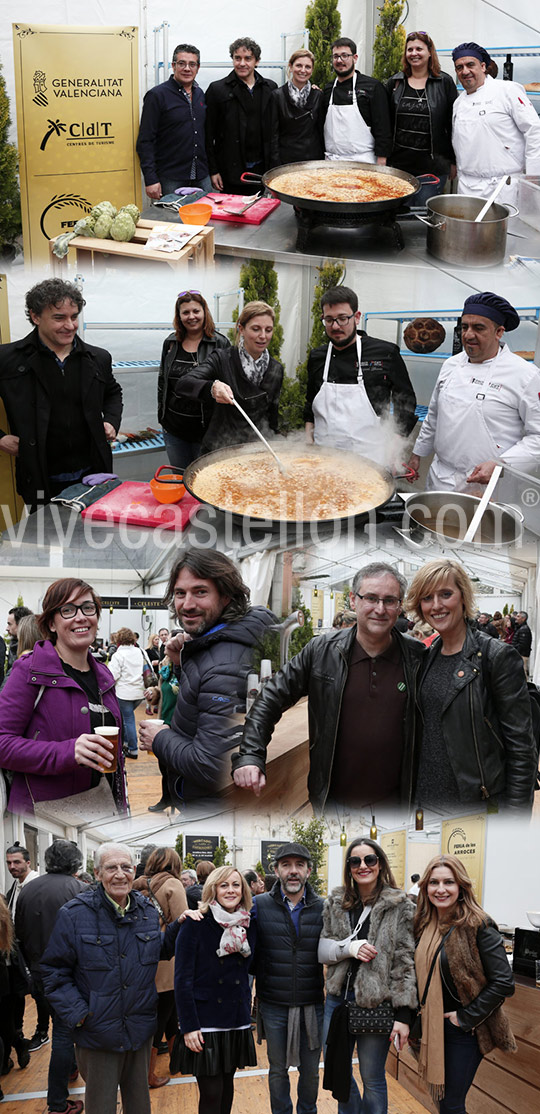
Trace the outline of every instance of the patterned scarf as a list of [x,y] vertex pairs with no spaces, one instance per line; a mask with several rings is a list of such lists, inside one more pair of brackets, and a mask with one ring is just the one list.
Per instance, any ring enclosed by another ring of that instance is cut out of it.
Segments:
[[270,357],[268,349],[265,349],[258,359],[254,359],[245,349],[243,337],[241,337],[238,346],[238,352],[244,374],[249,381],[259,386],[269,365]]
[[243,906],[231,913],[227,911],[214,899],[209,905],[209,909],[217,923],[224,928],[219,947],[216,953],[219,957],[238,952],[247,958],[252,953],[247,938],[247,929],[250,923],[250,915]]
[[289,94],[294,105],[300,108],[304,108],[308,101],[312,86],[309,80],[301,90],[294,84],[292,80],[288,80],[287,85]]

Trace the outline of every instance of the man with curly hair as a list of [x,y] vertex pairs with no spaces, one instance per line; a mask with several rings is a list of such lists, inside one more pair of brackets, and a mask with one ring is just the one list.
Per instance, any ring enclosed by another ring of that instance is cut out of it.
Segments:
[[113,375],[111,356],[106,350],[86,344],[78,334],[79,315],[86,301],[73,283],[54,278],[41,281],[26,293],[26,314],[34,329],[22,340],[0,346],[0,398],[4,401],[10,432],[0,429],[0,450],[16,458],[16,480],[18,493],[33,510],[39,502],[48,502],[52,497],[90,472],[112,472],[111,443],[119,429],[122,411],[122,390]]

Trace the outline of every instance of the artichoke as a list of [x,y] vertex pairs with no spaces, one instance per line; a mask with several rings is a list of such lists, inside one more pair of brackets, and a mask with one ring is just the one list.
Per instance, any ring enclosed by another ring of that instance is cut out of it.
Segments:
[[102,201],[94,206],[90,213],[92,217],[97,220],[102,214],[109,214],[112,220],[117,214],[117,209],[108,201]]
[[105,212],[99,216],[94,226],[94,237],[104,239],[110,238],[110,231],[113,220],[112,216]]
[[90,214],[76,222],[73,229],[73,235],[81,235],[89,237],[93,237],[95,234],[94,229],[95,225],[95,221]]
[[113,240],[127,242],[131,240],[135,233],[135,224],[132,218],[128,212],[124,210],[119,212],[112,222],[109,235]]
[[119,213],[127,212],[131,217],[135,225],[140,218],[140,212],[135,204],[131,203],[121,207]]

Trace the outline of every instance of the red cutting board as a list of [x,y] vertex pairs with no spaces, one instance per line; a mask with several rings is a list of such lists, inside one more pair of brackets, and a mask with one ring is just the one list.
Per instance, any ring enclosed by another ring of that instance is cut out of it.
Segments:
[[126,481],[82,511],[82,517],[94,521],[110,522],[180,531],[184,529],[201,503],[187,492],[178,504],[162,504],[157,502],[148,483],[133,481]]
[[[278,199],[270,198],[262,198],[251,206],[244,215],[237,215],[223,211],[223,205],[240,210],[250,200],[247,196],[219,193],[208,193],[203,200],[212,202],[212,211],[210,219],[227,221],[231,222],[258,225],[275,209],[282,203]],[[224,203],[215,205],[216,198]]]

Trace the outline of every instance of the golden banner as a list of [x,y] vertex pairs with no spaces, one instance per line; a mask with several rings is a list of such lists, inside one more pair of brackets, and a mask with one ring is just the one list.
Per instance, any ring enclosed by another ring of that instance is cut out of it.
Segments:
[[138,33],[135,27],[72,27],[13,24],[21,196],[25,261],[40,262],[48,260],[48,240],[68,230],[99,201],[107,200],[117,207],[134,202],[141,208],[141,180],[135,145],[138,129]]
[[[15,484],[15,458],[4,451],[0,451],[0,531],[4,530],[13,523],[18,521],[22,513],[23,501],[17,494]],[[7,280],[5,274],[0,274],[0,344],[9,343],[10,337]],[[0,431],[8,431],[8,424],[4,406],[0,400]]]
[[379,842],[387,857],[396,882],[397,886],[406,892],[409,888],[406,884],[406,860],[407,838],[405,829],[395,832],[388,832],[381,835]]
[[443,854],[450,854],[462,859],[473,884],[474,892],[478,902],[482,904],[484,869],[485,841],[485,815],[480,814],[450,819],[442,823],[441,836],[441,849]]

